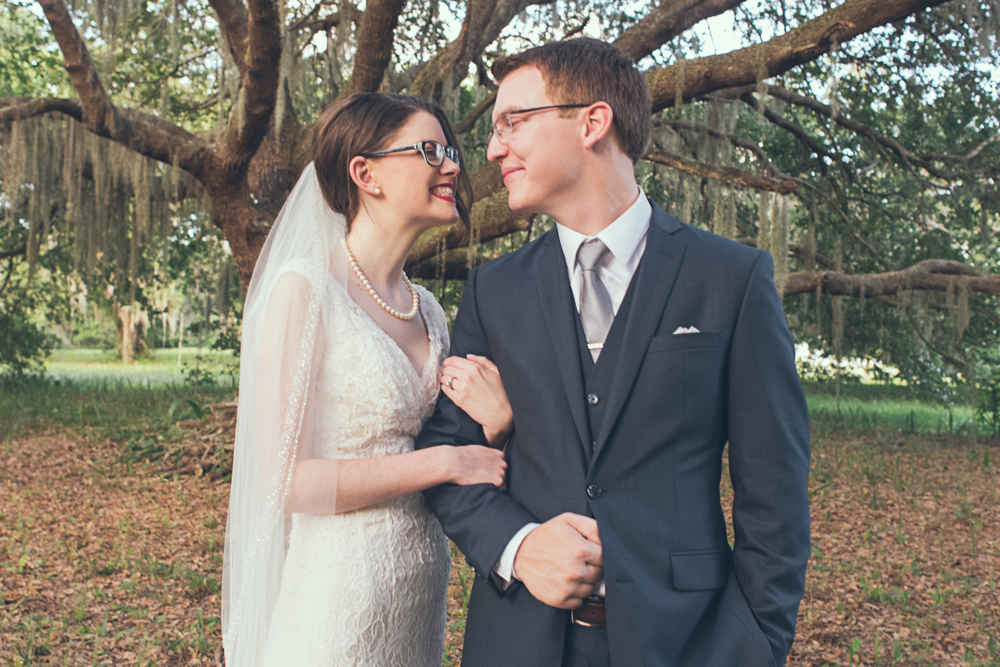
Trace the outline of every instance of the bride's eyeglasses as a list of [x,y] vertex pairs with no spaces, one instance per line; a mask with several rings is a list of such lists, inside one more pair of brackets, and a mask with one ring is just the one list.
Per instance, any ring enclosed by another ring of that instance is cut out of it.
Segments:
[[428,140],[416,144],[361,154],[361,157],[370,158],[374,158],[396,153],[413,150],[418,151],[428,165],[434,167],[440,167],[446,157],[459,165],[459,153],[457,148],[450,146],[445,146],[435,141]]

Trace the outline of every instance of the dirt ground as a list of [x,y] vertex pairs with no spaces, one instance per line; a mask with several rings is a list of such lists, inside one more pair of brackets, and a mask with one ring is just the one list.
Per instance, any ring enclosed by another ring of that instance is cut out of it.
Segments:
[[[189,460],[178,475],[158,464],[123,462],[121,444],[53,426],[0,444],[0,663],[6,665],[211,665],[221,637],[219,590],[229,484]],[[1000,593],[997,589],[1000,558],[1000,496],[996,487],[999,447],[970,440],[871,435],[863,437],[814,437],[812,480],[813,554],[789,666],[824,665],[1000,665]],[[471,573],[457,552],[453,569],[445,665],[458,665]],[[723,482],[724,505],[731,503],[731,489]],[[211,441],[203,428],[199,440]]]

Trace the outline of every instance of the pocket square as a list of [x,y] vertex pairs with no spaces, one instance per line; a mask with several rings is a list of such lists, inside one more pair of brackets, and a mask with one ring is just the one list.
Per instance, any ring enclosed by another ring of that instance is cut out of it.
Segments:
[[701,333],[696,327],[692,326],[690,327],[679,327],[672,333],[675,335],[686,334]]

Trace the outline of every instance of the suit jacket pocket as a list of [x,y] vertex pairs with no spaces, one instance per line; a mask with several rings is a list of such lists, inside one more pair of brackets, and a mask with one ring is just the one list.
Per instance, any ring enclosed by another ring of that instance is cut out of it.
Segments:
[[731,557],[729,549],[707,551],[681,552],[670,555],[674,586],[678,590],[686,591],[709,590],[721,588],[726,585],[729,575]]
[[679,334],[668,333],[656,336],[651,339],[646,355],[659,352],[712,347],[717,347],[719,342],[719,332],[700,332],[699,333]]

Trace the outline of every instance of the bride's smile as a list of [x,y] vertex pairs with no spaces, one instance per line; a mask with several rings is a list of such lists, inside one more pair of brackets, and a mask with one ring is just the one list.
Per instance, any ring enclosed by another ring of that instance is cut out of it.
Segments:
[[427,112],[415,113],[404,126],[383,143],[384,147],[361,157],[363,164],[356,157],[351,166],[351,174],[361,190],[364,204],[358,218],[369,215],[373,222],[389,233],[395,231],[409,237],[416,232],[418,236],[429,228],[456,223],[459,218],[455,195],[460,166],[457,162],[458,155],[449,144],[438,119]]

